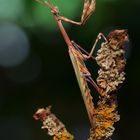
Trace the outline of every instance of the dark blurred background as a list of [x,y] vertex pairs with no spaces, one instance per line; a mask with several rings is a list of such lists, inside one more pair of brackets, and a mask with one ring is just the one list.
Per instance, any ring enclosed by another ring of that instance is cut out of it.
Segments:
[[[65,124],[68,130],[74,134],[75,134],[77,140],[86,140],[90,127],[86,111],[70,60],[68,54],[67,47],[51,14],[48,8],[39,4],[33,0],[0,0],[0,140],[50,140],[51,138],[47,136],[47,134],[40,129],[41,123],[35,121],[32,117],[37,108],[52,105],[52,110]],[[139,45],[140,39],[140,0],[135,0],[131,1],[125,0],[97,0],[96,12],[94,14],[88,21],[84,27],[77,26],[66,23],[64,25],[71,39],[75,40],[80,45],[86,50],[90,51],[98,33],[102,32],[106,35],[113,29],[128,29],[130,40],[129,46],[126,51],[127,62],[126,71],[126,80],[122,87],[118,93],[118,99],[119,105],[118,109],[122,119],[114,125],[116,129],[112,140],[126,140],[139,139],[140,121],[140,99],[139,101],[140,95],[139,89],[140,85],[140,49]],[[79,21],[83,6],[83,0],[53,0],[54,4],[58,6],[61,12],[61,15],[64,15],[75,20]],[[95,80],[97,76],[97,64],[92,60],[87,64],[93,76]],[[94,95],[94,89],[92,94]]]

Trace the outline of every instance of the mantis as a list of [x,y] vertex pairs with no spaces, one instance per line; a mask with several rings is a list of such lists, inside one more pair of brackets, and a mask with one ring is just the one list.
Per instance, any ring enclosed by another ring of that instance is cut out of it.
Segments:
[[59,15],[59,11],[58,8],[53,5],[52,4],[50,1],[44,1],[36,0],[46,5],[51,9],[51,13],[52,13],[61,32],[64,39],[68,47],[68,49],[71,61],[72,61],[73,67],[77,78],[82,95],[84,101],[86,106],[89,118],[91,125],[94,129],[95,125],[94,119],[94,106],[92,101],[92,97],[90,95],[90,91],[88,87],[88,82],[92,84],[97,91],[99,92],[98,86],[96,84],[92,79],[90,73],[86,67],[84,61],[92,57],[93,59],[92,54],[94,49],[98,41],[101,37],[102,35],[104,38],[103,34],[100,33],[97,38],[90,53],[87,52],[78,45],[73,41],[71,41],[63,26],[62,21],[69,22],[77,25],[81,25],[84,24],[94,11],[95,9],[95,0],[92,0],[90,4],[88,0],[84,0],[84,7],[80,22],[76,22],[74,21]]
[[[70,57],[76,76],[82,95],[85,104],[92,130],[89,140],[94,140],[101,139],[106,140],[110,138],[114,130],[113,123],[119,120],[119,116],[116,110],[117,107],[116,96],[114,93],[117,89],[120,84],[124,82],[124,74],[123,70],[125,66],[124,51],[123,49],[124,43],[128,41],[128,36],[126,30],[115,30],[110,33],[107,38],[101,33],[99,33],[91,50],[89,53],[72,40],[69,37],[63,26],[62,21],[67,22],[78,25],[84,25],[90,16],[94,13],[96,4],[95,0],[91,0],[91,2],[88,0],[84,0],[84,6],[81,18],[79,22],[69,19],[60,15],[59,9],[50,2],[50,0],[46,1],[40,0],[35,0],[49,7],[54,17],[64,39],[68,47],[68,50]],[[97,79],[97,84],[93,80],[89,71],[84,62],[91,58],[96,60],[98,65],[101,67],[99,71],[98,70],[99,76]],[[100,98],[97,104],[97,107],[95,108],[88,84],[91,84],[95,88],[98,93]],[[92,55],[96,46],[96,45],[102,37],[105,41],[101,45],[101,49],[99,49],[97,53],[97,57],[95,59]],[[105,79],[106,76],[109,79]],[[114,79],[111,77],[115,77]]]

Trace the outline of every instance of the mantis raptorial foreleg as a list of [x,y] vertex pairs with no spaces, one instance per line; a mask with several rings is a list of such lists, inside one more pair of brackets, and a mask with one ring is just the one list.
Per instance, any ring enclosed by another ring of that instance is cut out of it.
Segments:
[[[89,1],[90,0],[84,0],[84,6],[81,18],[81,21],[78,22],[67,18],[63,16],[59,15],[59,21],[60,20],[74,24],[79,25],[85,24],[85,23],[87,20],[92,14],[95,10],[95,0],[91,0],[90,4]],[[55,11],[56,8],[58,11],[59,11],[57,7],[53,6],[53,4],[49,1],[51,0],[46,1],[42,0],[35,0],[41,3],[42,4],[49,6],[51,10]],[[57,13],[59,14],[59,12]]]
[[96,1],[95,0],[91,0],[90,4],[89,5],[89,0],[84,0],[84,5],[83,12],[81,18],[81,22],[83,25],[92,14],[95,10]]
[[86,51],[80,46],[73,41],[70,42],[74,45],[73,46],[79,47],[78,48],[83,52],[85,53],[83,54],[81,55],[86,59],[93,58],[94,60],[94,57],[92,55],[97,44],[100,39],[102,38],[106,41],[104,42],[108,42],[106,38],[103,34],[104,33],[99,33],[92,48],[89,54],[87,51]]
[[106,38],[103,34],[104,33],[99,33],[92,48],[89,54],[90,55],[86,57],[89,58],[92,56],[92,55],[96,46],[98,42],[101,38],[102,36],[106,43],[107,42],[108,42]]
[[95,0],[92,0],[89,5],[89,0],[84,0],[84,6],[81,18],[81,21],[79,22],[77,22],[62,16],[60,16],[60,19],[66,22],[72,23],[73,24],[80,25],[85,24],[85,23],[87,20],[92,14],[95,10],[95,4],[96,4]]

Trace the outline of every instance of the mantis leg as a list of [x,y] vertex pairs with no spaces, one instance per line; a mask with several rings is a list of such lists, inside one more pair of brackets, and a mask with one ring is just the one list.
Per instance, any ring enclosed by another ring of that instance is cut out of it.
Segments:
[[63,21],[78,25],[80,25],[85,24],[85,23],[87,20],[92,14],[95,10],[95,0],[92,0],[90,4],[89,5],[89,0],[84,0],[84,6],[81,18],[81,21],[79,22],[77,22],[62,16],[60,16],[60,20],[64,20]]
[[85,23],[87,20],[92,14],[95,10],[96,2],[95,0],[91,0],[90,4],[89,5],[89,0],[84,0],[84,5],[83,12],[81,18],[81,24],[85,24]]
[[[81,17],[81,21],[78,22],[67,18],[63,16],[59,16],[61,15],[58,16],[59,20],[60,20],[74,24],[79,25],[85,24],[85,23],[90,16],[91,16],[95,9],[95,0],[92,0],[90,4],[89,5],[89,0],[84,0],[84,5],[83,12]],[[56,14],[59,14],[58,10],[59,11],[57,7],[53,6],[53,4],[49,1],[51,0],[46,1],[42,0],[35,0],[44,5],[46,5],[52,10],[53,14],[55,10],[56,10],[56,8],[58,13]]]
[[98,42],[101,38],[102,36],[106,43],[107,41],[108,43],[107,38],[102,34],[104,33],[99,33],[92,48],[89,54],[90,55],[86,57],[89,58],[92,56],[92,55],[96,46]]
[[[80,52],[80,56],[81,54],[84,59],[86,53],[87,55],[88,53],[86,51],[79,46],[73,41],[71,41],[73,46],[72,45],[73,51],[74,49],[76,53],[78,50],[77,57],[75,54],[75,56],[77,60],[82,66],[83,67],[79,67],[81,73],[80,73],[82,77],[84,77],[86,80],[88,82],[96,89],[99,94],[100,94],[100,91],[98,86],[94,80],[92,79],[91,75],[86,66],[84,62],[86,60],[84,60],[79,57],[81,59],[78,59],[78,56]],[[84,54],[80,51],[83,51],[85,54]]]
[[[77,48],[81,55],[85,58],[87,58],[88,55],[89,57],[89,53],[85,50],[79,45],[72,40],[71,42],[73,46]],[[92,56],[90,57],[94,59],[94,57]],[[83,52],[83,53],[82,54],[82,52]]]
[[[94,58],[92,55],[96,46],[98,42],[101,38],[101,37],[106,41],[104,42],[108,42],[106,37],[101,33],[99,33],[92,48],[89,54],[87,51],[86,51],[80,46],[73,41],[70,42],[74,45],[74,46],[79,48],[82,52],[81,52],[83,57],[86,59],[92,58],[93,60]],[[82,53],[83,51],[84,53],[85,54]]]

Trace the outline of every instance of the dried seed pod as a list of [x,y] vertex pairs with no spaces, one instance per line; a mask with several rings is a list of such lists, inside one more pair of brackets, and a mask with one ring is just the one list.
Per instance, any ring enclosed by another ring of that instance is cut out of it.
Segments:
[[98,50],[96,59],[97,63],[100,67],[100,69],[98,72],[99,75],[97,79],[97,83],[100,88],[102,92],[102,95],[109,94],[112,92],[116,91],[120,85],[125,79],[124,75],[126,74],[123,71],[125,67],[126,61],[124,54],[125,54],[124,47],[125,49],[125,43],[128,42],[128,37],[127,30],[114,30],[109,34],[107,38],[108,40],[109,41],[101,44],[101,48]]
[[101,69],[98,71],[99,77],[97,78],[97,82],[100,87],[101,88],[106,91],[104,92],[105,93],[101,95],[112,93],[110,92],[112,92],[116,90],[117,90],[119,85],[122,84],[125,79],[124,75],[126,74],[123,72],[119,73],[117,69],[115,68],[116,69],[112,69],[109,71],[105,71]]
[[123,50],[125,46],[126,41],[127,43],[129,39],[128,38],[127,30],[115,30],[111,32],[110,32],[107,38],[109,42],[110,46],[113,50],[118,50],[122,48]]
[[124,70],[126,62],[126,60],[124,56],[125,52],[124,47],[125,47],[125,43],[128,42],[128,38],[127,31],[125,30],[114,30],[109,34],[107,38],[107,42],[101,44],[101,48],[98,50],[96,59],[97,63],[100,67],[100,68],[98,72],[99,76],[97,78],[97,85],[99,86],[100,90],[101,96],[97,104],[97,106],[95,110],[95,119],[96,125],[95,129],[91,131],[90,137],[89,140],[106,140],[111,137],[115,129],[113,126],[115,122],[119,121],[120,117],[118,114],[117,109],[117,97],[116,92],[125,79],[125,74],[123,70]]
[[47,109],[42,108],[37,110],[37,112],[35,113],[33,117],[37,120],[41,120],[43,125],[41,128],[46,130],[48,131],[48,135],[53,136],[53,139],[56,140],[73,140],[73,136],[67,131],[64,125],[55,115],[51,113],[50,107],[45,108]]
[[74,138],[65,128],[63,131],[56,134],[53,138],[53,140],[73,140]]
[[119,121],[120,117],[118,114],[117,109],[116,111],[117,105],[117,103],[115,95],[111,95],[110,98],[105,98],[107,97],[102,98],[98,101],[98,105],[95,111],[96,125],[95,129],[92,129],[90,133],[90,138],[87,140],[106,140],[112,136],[115,129],[113,126],[115,122]]

